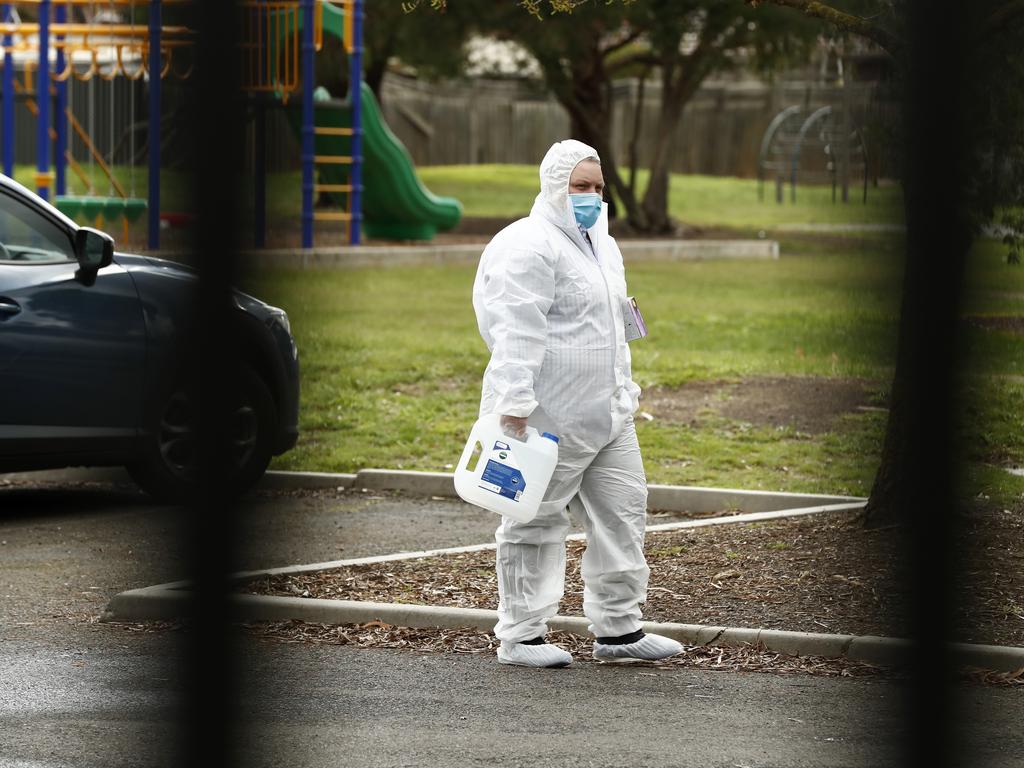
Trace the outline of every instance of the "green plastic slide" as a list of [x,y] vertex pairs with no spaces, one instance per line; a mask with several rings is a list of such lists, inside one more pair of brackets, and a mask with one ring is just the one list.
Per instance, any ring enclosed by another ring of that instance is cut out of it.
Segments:
[[[363,232],[370,238],[409,240],[431,240],[438,231],[449,230],[460,221],[463,205],[456,199],[434,195],[420,181],[408,151],[386,124],[370,88],[360,80],[361,111],[363,134],[362,200]],[[315,104],[315,126],[320,127],[351,127],[351,101],[320,101]],[[350,136],[316,135],[315,154],[319,156],[350,156]],[[349,169],[346,165],[317,164],[319,183],[330,184],[349,184]],[[344,14],[338,7],[324,4],[324,34],[342,39]],[[287,111],[290,123],[301,141],[301,109],[291,102]],[[344,193],[330,193],[333,202],[340,206],[344,201]]]

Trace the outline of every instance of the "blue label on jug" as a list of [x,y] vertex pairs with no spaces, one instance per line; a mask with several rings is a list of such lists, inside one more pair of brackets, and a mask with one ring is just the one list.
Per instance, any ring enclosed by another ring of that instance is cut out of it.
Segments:
[[479,487],[519,502],[525,487],[525,482],[521,472],[517,469],[501,463],[492,459],[488,461],[481,476],[481,483]]

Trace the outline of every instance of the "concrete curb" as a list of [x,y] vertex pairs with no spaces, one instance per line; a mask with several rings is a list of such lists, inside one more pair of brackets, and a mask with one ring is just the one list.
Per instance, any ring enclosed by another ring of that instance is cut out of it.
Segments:
[[[681,511],[703,513],[734,509],[746,512],[767,511],[823,504],[865,502],[863,497],[812,494],[648,484],[648,508],[652,510]],[[362,469],[354,477],[349,475],[336,475],[339,487],[344,479],[352,477],[350,488],[398,491],[419,495],[458,498],[454,485],[454,476],[450,473],[407,470]],[[293,482],[298,488],[306,483],[318,483],[331,476],[325,473],[267,472],[268,480],[283,485]]]
[[[113,596],[100,620],[125,622],[156,620],[171,620],[180,617],[187,608],[190,586],[189,582],[179,581],[127,591]],[[480,544],[410,552],[403,552],[350,559],[239,572],[230,575],[230,579],[236,583],[267,576],[305,574],[345,567],[491,550],[497,548],[494,542]],[[740,523],[849,510],[863,507],[864,500],[854,502],[696,519],[647,526],[645,531],[662,531]],[[331,605],[344,604],[357,613],[365,603],[359,601],[303,599],[295,605],[314,606],[314,616],[320,616],[325,609],[322,604]],[[291,598],[268,597],[238,594],[234,597],[239,606],[248,606],[252,604],[249,598],[261,597],[282,610],[288,610],[286,603],[277,604],[278,600]],[[438,611],[450,610],[463,617],[473,615],[461,613],[465,609],[418,606],[416,610],[426,610],[432,616]],[[567,536],[565,540],[584,540],[586,535],[580,533]],[[243,612],[235,615],[242,621],[247,614]],[[322,621],[318,617],[305,620]]]
[[[817,505],[864,502],[862,497],[811,494],[650,484],[648,488],[648,509],[701,514],[725,510],[748,512],[772,511]],[[271,471],[266,473],[256,487],[267,490],[367,489],[381,491],[398,491],[420,496],[437,496],[457,498],[452,473],[370,468],[351,473]],[[96,467],[9,474],[4,476],[13,480],[47,482],[99,482],[132,483],[126,471],[118,467]]]
[[896,223],[783,223],[770,227],[773,231],[788,232],[828,234],[834,233],[847,234],[902,233],[906,231],[905,225]]
[[[302,620],[317,623],[362,623],[375,620],[408,627],[470,627],[490,631],[497,620],[495,611],[303,598],[238,595],[233,599],[236,621]],[[675,638],[686,645],[731,646],[762,643],[768,650],[789,654],[837,657],[883,665],[894,665],[904,662],[911,647],[907,639],[647,622],[643,629]],[[783,493],[681,486],[649,485],[649,508],[701,513],[726,509],[741,509],[745,513],[722,518],[710,518],[649,526],[650,531],[749,521],[858,508],[867,500],[857,497]],[[259,487],[276,489],[359,488],[456,497],[451,473],[372,469],[362,469],[359,473],[267,472]],[[127,591],[114,596],[100,619],[109,622],[166,621],[180,619],[190,599],[187,582],[177,582]],[[954,652],[963,664],[1004,672],[1024,668],[1024,647],[954,644]],[[235,574],[235,578],[250,578],[262,575],[311,572],[347,565],[491,549],[495,546],[489,544],[278,568]],[[74,468],[56,471],[8,474],[10,478],[55,482],[131,482],[122,468]],[[550,623],[551,628],[589,637],[586,618],[556,616]]]
[[[497,621],[497,611],[490,610],[293,597],[238,595],[233,597],[234,620],[247,622],[300,621],[324,624],[357,624],[376,621],[403,627],[428,628],[469,628],[490,632]],[[763,645],[767,650],[790,655],[841,658],[884,666],[899,666],[907,662],[914,646],[907,640],[887,637],[841,635],[749,628],[723,627],[672,623],[644,622],[643,630],[667,636],[689,646],[734,647]],[[172,620],[179,618],[188,596],[187,590],[150,587],[116,596],[100,620],[110,622]],[[951,647],[960,664],[1001,672],[1012,672],[1024,667],[1024,648],[957,643]],[[549,623],[550,629],[590,638],[589,619],[578,617],[556,616]]]
[[[358,558],[247,571],[232,574],[231,578],[239,581],[265,576],[306,574],[343,567],[384,563],[399,560],[414,559],[482,551],[495,550],[497,545],[493,542],[479,544],[421,551],[403,552]],[[716,525],[745,523],[823,513],[855,510],[863,507],[864,501],[795,509],[777,510],[671,522],[645,526],[645,533],[705,527]],[[585,534],[577,533],[566,536],[566,541],[585,541]]]
[[267,471],[258,483],[257,487],[264,490],[325,489],[348,489],[355,486],[357,475],[356,473],[298,472]]
[[[407,246],[377,245],[346,246],[306,249],[296,248],[268,249],[243,253],[243,258],[247,265],[258,267],[278,267],[332,269],[377,266],[441,265],[476,265],[487,242],[483,237],[480,243],[434,244]],[[779,246],[778,241],[763,239],[683,240],[641,240],[621,239],[617,241],[625,261],[677,261],[779,259]]]
[[[498,618],[493,610],[311,598],[239,594],[232,596],[232,619],[239,622],[287,621],[294,620],[325,624],[354,624],[376,621],[406,627],[470,628],[491,631]],[[842,658],[885,666],[906,664],[913,645],[906,639],[673,623],[644,622],[645,631],[673,637],[685,645],[723,647],[763,645],[768,650],[792,655]],[[181,581],[123,592],[112,599],[100,619],[105,622],[167,621],[179,619],[188,610],[189,584]],[[494,549],[493,543],[395,554],[236,573],[232,578],[239,581],[271,575],[308,573],[338,567]],[[951,648],[961,664],[1002,672],[1012,672],[1024,667],[1024,648],[958,643]],[[649,526],[650,531],[745,522],[858,508],[861,502],[761,512]],[[549,623],[550,628],[589,638],[587,618],[556,616]],[[568,538],[583,538],[581,533]]]

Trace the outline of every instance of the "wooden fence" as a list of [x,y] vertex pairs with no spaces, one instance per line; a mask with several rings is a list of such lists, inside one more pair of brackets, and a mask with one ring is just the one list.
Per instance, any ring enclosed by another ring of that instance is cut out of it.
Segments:
[[[397,77],[387,77],[383,89],[383,112],[393,132],[401,139],[418,165],[495,163],[538,163],[552,142],[567,137],[570,124],[566,112],[552,97],[517,83],[498,81],[476,81],[460,87],[453,84],[433,84]],[[853,124],[863,128],[888,119],[892,106],[880,97],[874,84],[853,83],[843,88],[798,81],[771,84],[747,80],[706,84],[689,103],[676,130],[672,170],[678,172],[755,177],[760,143],[769,121],[784,107],[796,104],[811,110],[821,106],[849,104]],[[619,82],[614,86],[613,145],[617,163],[625,165],[638,107],[639,84],[632,80]],[[638,147],[641,168],[648,163],[659,107],[658,83],[648,82],[644,90]],[[887,175],[889,160],[881,161],[887,150],[883,145],[874,148],[879,175]],[[886,135],[876,127],[868,131],[872,135]]]
[[[405,145],[417,165],[504,163],[538,164],[552,142],[568,137],[569,121],[565,110],[537,83],[501,80],[431,83],[389,74],[383,83],[383,113],[391,129]],[[802,105],[808,112],[816,107],[848,103],[854,124],[869,135],[868,154],[872,177],[894,175],[890,151],[894,106],[874,84],[854,83],[844,88],[820,85],[811,80],[787,79],[773,84],[750,79],[707,82],[687,106],[676,132],[671,170],[676,172],[755,177],[759,148],[764,131],[774,115],[787,106]],[[73,110],[85,125],[91,111],[97,144],[106,156],[116,149],[116,162],[129,163],[126,130],[133,119],[128,110],[130,88],[135,88],[136,120],[144,121],[145,86],[120,80],[91,89],[85,84],[73,82]],[[625,167],[637,112],[639,87],[634,79],[614,84],[613,143],[616,162]],[[299,168],[299,145],[281,109],[273,109],[268,113],[266,165],[271,172]],[[650,80],[645,88],[638,145],[641,168],[648,163],[659,106],[659,84]],[[34,164],[34,120],[19,102],[17,109],[16,162]],[[251,163],[254,149],[251,123],[242,148]],[[178,96],[166,94],[165,113],[171,115]],[[76,158],[85,159],[85,150],[75,138],[71,147]],[[184,150],[176,145],[163,158],[170,164]],[[165,144],[176,126],[170,123],[162,126]],[[143,156],[145,135],[138,134],[136,149]],[[815,158],[802,159],[812,168]]]

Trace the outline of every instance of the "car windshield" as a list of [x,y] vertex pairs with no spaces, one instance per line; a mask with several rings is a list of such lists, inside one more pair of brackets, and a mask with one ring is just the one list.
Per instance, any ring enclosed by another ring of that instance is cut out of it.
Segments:
[[63,227],[7,192],[0,192],[0,262],[59,262],[76,260],[70,235]]

